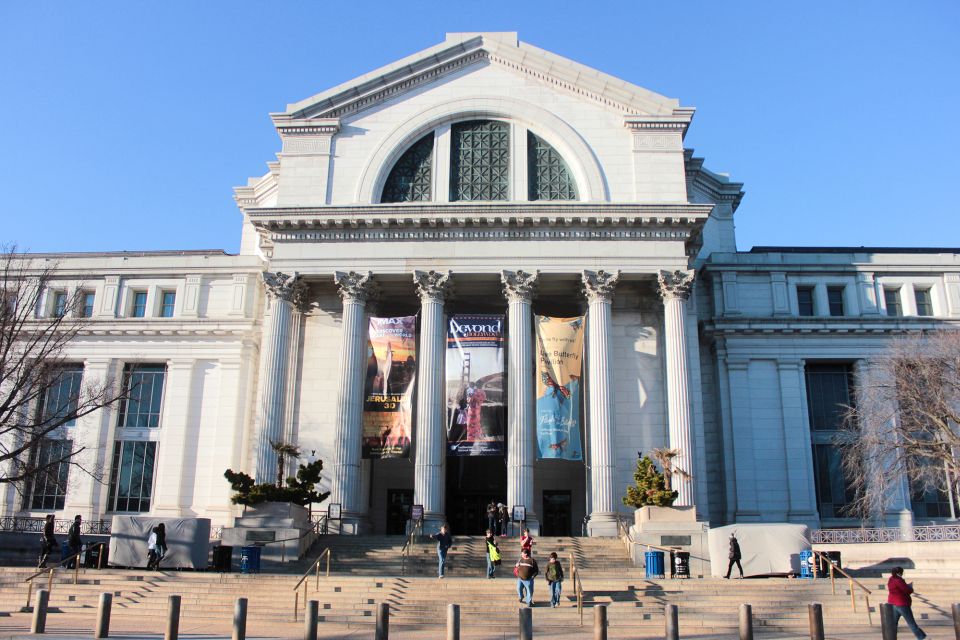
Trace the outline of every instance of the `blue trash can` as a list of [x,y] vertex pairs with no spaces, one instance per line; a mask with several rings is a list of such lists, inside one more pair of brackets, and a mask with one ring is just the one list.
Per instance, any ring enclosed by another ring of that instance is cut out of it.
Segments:
[[664,552],[660,551],[645,551],[645,576],[647,579],[656,578],[664,578]]
[[240,570],[242,574],[259,573],[260,569],[261,548],[257,546],[244,546],[241,549],[240,566]]
[[800,552],[800,578],[807,579],[811,579],[814,577],[813,570],[813,564],[814,558],[812,550],[804,550]]

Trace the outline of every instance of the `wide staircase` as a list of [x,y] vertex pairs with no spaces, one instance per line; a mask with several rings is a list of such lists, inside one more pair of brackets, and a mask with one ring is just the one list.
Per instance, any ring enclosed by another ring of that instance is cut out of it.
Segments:
[[[228,634],[235,598],[247,597],[251,630],[267,630],[271,636],[297,636],[299,626],[294,621],[295,602],[302,621],[304,589],[308,600],[318,600],[321,622],[372,629],[378,603],[390,604],[392,627],[434,629],[444,624],[448,602],[460,604],[463,630],[478,629],[501,633],[516,632],[518,604],[512,570],[516,538],[501,545],[505,559],[496,579],[486,580],[482,538],[460,537],[451,551],[447,579],[437,580],[434,547],[428,543],[416,544],[405,561],[404,538],[327,538],[311,550],[310,559],[285,568],[292,572],[252,574],[125,570],[81,570],[74,586],[73,573],[61,569],[54,573],[48,626],[77,629],[92,629],[100,592],[113,593],[113,628],[162,631],[169,594],[182,596],[182,631],[195,627]],[[885,601],[884,581],[873,577],[860,580],[873,592],[869,600],[875,629],[871,631],[862,593],[855,591],[856,611],[852,610],[847,581],[837,581],[835,595],[828,580],[766,579],[744,580],[695,579],[685,580],[645,580],[642,569],[632,567],[622,544],[616,539],[540,538],[535,555],[543,561],[550,551],[558,551],[568,572],[560,609],[548,608],[548,592],[542,577],[536,580],[534,627],[543,631],[578,628],[582,614],[586,631],[592,623],[592,606],[607,603],[610,626],[641,636],[663,631],[663,607],[670,603],[679,605],[681,627],[693,633],[730,632],[736,628],[739,604],[751,603],[757,630],[796,631],[807,627],[807,603],[822,602],[826,629],[860,627],[865,635],[878,633],[878,603]],[[946,624],[960,588],[960,580],[951,578],[918,580],[915,612],[920,623]],[[0,631],[28,628],[30,615],[20,612],[26,602],[27,588],[23,580],[35,571],[23,568],[0,569]],[[293,589],[314,558],[327,548],[331,550],[331,573],[311,571],[299,588]],[[578,608],[569,568],[571,555],[579,569],[583,590],[583,612]],[[47,586],[46,576],[35,579],[38,588]]]

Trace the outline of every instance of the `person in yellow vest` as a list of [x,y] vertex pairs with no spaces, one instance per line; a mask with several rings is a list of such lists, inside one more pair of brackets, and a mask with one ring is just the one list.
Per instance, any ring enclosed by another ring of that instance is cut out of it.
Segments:
[[487,578],[491,579],[495,578],[496,567],[501,564],[501,555],[496,541],[496,537],[492,529],[487,529],[485,537],[487,568]]

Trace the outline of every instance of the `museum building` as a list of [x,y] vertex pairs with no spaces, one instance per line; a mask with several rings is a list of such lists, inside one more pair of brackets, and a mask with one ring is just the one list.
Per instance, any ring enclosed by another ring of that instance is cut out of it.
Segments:
[[[83,380],[110,377],[134,388],[132,399],[69,424],[35,455],[84,445],[89,464],[105,470],[103,483],[64,465],[58,478],[0,493],[1,515],[109,518],[116,513],[206,517],[228,527],[239,513],[222,472],[231,467],[270,482],[278,464],[270,441],[290,442],[324,463],[324,483],[343,516],[334,525],[349,533],[403,533],[413,505],[422,506],[429,529],[445,519],[460,533],[482,533],[489,501],[524,507],[528,524],[545,535],[614,535],[639,452],[675,448],[677,504],[695,506],[698,519],[714,526],[738,522],[794,522],[816,527],[851,526],[841,510],[850,499],[833,442],[859,366],[901,333],[960,324],[960,249],[758,247],[737,251],[734,223],[743,185],[711,171],[683,143],[695,109],[523,42],[513,33],[453,33],[441,43],[270,114],[282,145],[265,174],[234,190],[242,221],[240,250],[34,254],[35,261],[58,264],[55,281],[36,313],[53,315],[67,295],[82,290],[86,324],[68,350],[69,367],[56,393],[69,393]],[[476,379],[464,361],[452,372],[448,352],[451,319],[481,316],[503,328],[502,372]],[[580,319],[582,366],[567,377],[575,395],[543,372],[542,319]],[[451,456],[450,433],[478,388],[477,415],[500,405],[503,420],[500,447],[462,448]],[[955,515],[955,496],[914,493],[906,483],[890,507],[889,523],[925,522]],[[567,411],[564,423],[582,450],[549,456],[540,441],[542,384]],[[398,412],[392,455],[370,455],[367,445],[372,386],[383,385],[378,401]],[[375,354],[371,319],[408,320],[410,345],[405,361],[392,344]]]

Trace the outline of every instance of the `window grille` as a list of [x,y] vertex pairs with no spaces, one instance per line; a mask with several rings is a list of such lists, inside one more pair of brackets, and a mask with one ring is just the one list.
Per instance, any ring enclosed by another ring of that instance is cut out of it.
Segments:
[[64,510],[69,471],[69,463],[65,458],[69,457],[72,447],[72,441],[44,438],[41,442],[36,453],[36,467],[38,471],[32,479],[32,486],[30,494],[30,508],[37,510]]
[[136,428],[154,428],[159,427],[159,420],[162,406],[166,366],[161,364],[127,364],[124,369],[124,388],[128,397],[121,401],[118,426]]
[[83,365],[70,365],[62,367],[56,378],[45,390],[40,421],[44,426],[72,426],[76,424],[75,415],[81,387],[83,371]]
[[146,512],[150,510],[156,453],[156,443],[151,441],[116,441],[114,450],[111,474],[109,506],[112,511],[123,512]]
[[566,164],[558,152],[544,140],[528,131],[528,144],[527,148],[528,162],[528,197],[529,201],[542,200],[577,200],[576,188]]
[[432,160],[434,142],[434,134],[430,133],[422,138],[406,151],[396,163],[389,174],[382,193],[381,202],[388,203],[398,202],[427,201],[431,200]]
[[509,125],[502,122],[485,120],[453,124],[452,128],[451,150],[450,201],[500,201],[508,199],[509,185]]

